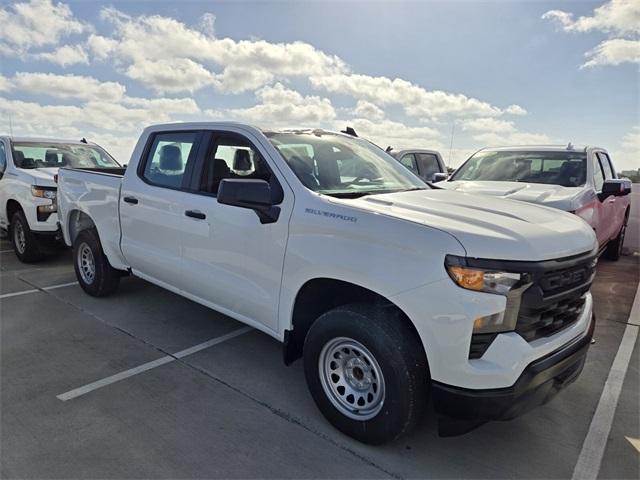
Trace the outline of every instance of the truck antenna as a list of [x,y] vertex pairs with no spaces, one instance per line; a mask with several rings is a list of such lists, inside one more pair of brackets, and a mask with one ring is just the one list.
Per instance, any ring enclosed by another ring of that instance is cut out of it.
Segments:
[[453,120],[451,132],[450,145],[449,157],[448,161],[448,165],[451,165],[451,161],[453,145],[454,141],[455,125],[455,120]]

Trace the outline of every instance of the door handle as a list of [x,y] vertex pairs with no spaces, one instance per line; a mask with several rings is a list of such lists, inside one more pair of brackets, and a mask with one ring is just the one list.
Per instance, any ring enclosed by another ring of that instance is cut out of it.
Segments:
[[138,204],[138,199],[134,197],[125,197],[124,196],[123,201],[130,204]]
[[196,210],[188,210],[184,212],[187,217],[189,217],[194,218],[202,220],[206,219],[206,214]]

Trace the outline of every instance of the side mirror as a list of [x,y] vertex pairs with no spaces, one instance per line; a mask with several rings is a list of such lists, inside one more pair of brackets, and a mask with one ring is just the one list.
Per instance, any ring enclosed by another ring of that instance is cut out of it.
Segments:
[[625,196],[631,192],[631,184],[630,180],[624,179],[610,179],[604,181],[600,198],[602,201],[610,196]]
[[447,173],[437,172],[432,175],[432,183],[436,183],[442,181],[447,180],[448,176],[448,174]]
[[220,184],[217,195],[218,203],[254,210],[257,214],[262,224],[271,223],[276,222],[279,216],[280,208],[274,205],[272,190],[270,185],[266,180],[250,179],[223,179]]

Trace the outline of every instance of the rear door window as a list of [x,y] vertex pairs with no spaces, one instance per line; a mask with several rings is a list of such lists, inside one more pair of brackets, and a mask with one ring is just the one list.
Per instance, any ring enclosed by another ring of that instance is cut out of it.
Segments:
[[418,168],[417,162],[416,158],[414,154],[406,154],[401,158],[400,163],[412,171],[417,174],[419,173]]
[[146,182],[156,186],[175,189],[181,189],[186,182],[185,175],[188,165],[194,161],[200,134],[196,131],[164,132],[156,134],[149,149],[141,176]]

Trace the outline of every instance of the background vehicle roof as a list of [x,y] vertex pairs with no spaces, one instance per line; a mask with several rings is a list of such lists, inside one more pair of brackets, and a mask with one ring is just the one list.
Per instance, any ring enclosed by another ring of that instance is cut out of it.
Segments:
[[482,148],[480,151],[552,151],[556,152],[563,151],[584,152],[593,149],[599,149],[606,150],[599,147],[588,145],[572,145],[569,149],[567,143],[563,145],[519,145],[513,146],[491,147]]
[[11,141],[17,143],[40,143],[63,144],[86,145],[98,145],[93,142],[86,141],[86,143],[79,140],[72,140],[56,138],[38,137],[29,137],[15,136],[5,135],[0,138],[5,138]]

